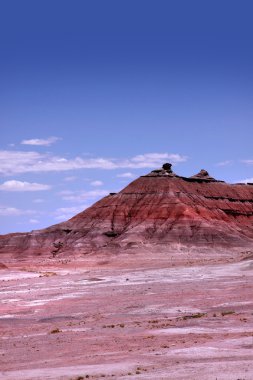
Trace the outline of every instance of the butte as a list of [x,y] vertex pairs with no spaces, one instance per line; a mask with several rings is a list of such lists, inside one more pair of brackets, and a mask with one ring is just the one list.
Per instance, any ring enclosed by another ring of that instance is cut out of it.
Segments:
[[67,221],[47,228],[26,233],[17,233],[0,236],[0,253],[2,257],[6,255],[17,259],[31,256],[54,257],[71,257],[100,253],[130,253],[139,252],[148,253],[176,251],[180,252],[189,251],[234,250],[245,251],[253,245],[253,184],[229,184],[211,177],[206,170],[202,170],[197,174],[190,177],[179,176],[172,171],[171,164],[165,163],[163,167],[140,177],[132,182],[118,193],[111,193],[103,198],[87,209]]

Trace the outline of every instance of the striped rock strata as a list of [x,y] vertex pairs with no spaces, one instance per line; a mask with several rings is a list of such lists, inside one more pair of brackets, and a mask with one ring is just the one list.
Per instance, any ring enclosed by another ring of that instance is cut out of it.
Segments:
[[68,255],[75,253],[85,254],[105,251],[118,252],[127,250],[146,249],[150,250],[183,248],[188,249],[193,247],[206,248],[217,248],[252,247],[253,239],[253,186],[249,184],[228,184],[222,181],[217,181],[204,170],[191,177],[184,177],[176,175],[172,170],[170,164],[164,164],[162,168],[143,176],[134,181],[118,193],[112,193],[97,202],[92,206],[67,221],[42,230],[33,231],[28,233],[11,234],[0,236],[0,254],[12,254],[16,257],[23,257],[29,255],[45,255],[49,256]]

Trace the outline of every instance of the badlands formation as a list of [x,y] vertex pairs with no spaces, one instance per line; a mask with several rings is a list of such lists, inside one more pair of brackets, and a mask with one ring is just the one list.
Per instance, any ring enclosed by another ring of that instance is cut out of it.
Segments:
[[162,168],[140,177],[118,193],[111,193],[86,210],[67,221],[42,230],[0,236],[1,303],[0,326],[0,379],[60,379],[64,380],[99,379],[159,379],[253,380],[253,184],[230,184],[214,179],[204,170],[191,177],[182,177],[173,172],[170,164],[164,164]]

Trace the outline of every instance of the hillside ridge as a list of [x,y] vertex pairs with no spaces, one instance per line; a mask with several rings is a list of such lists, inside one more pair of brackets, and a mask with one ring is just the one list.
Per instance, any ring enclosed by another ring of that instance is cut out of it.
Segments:
[[30,232],[4,235],[0,236],[0,254],[9,253],[19,257],[26,255],[41,255],[54,256],[77,253],[83,254],[100,252],[104,250],[116,252],[143,249],[151,250],[164,249],[201,247],[210,248],[251,247],[253,242],[253,184],[229,184],[211,177],[207,171],[203,169],[193,177],[185,177],[179,176],[173,172],[171,164],[165,163],[162,168],[154,170],[133,181],[118,193],[111,193],[97,202],[93,205],[65,222],[40,230]]

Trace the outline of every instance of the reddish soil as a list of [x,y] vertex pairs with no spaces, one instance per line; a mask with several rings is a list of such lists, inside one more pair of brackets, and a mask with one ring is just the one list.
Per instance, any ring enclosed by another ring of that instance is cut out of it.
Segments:
[[68,221],[43,230],[20,234],[11,234],[0,237],[1,285],[0,302],[0,380],[57,380],[106,379],[193,380],[253,380],[253,185],[230,185],[214,179],[204,170],[191,178],[179,177],[173,173],[169,163],[162,168],[139,178],[117,194],[111,194]]
[[158,251],[156,256],[147,254],[104,256],[87,255],[85,260],[72,261],[55,259],[36,261],[8,262],[9,269],[1,270],[0,363],[0,379],[12,380],[59,379],[63,380],[92,379],[160,379],[251,380],[253,376],[253,280],[253,259],[239,260],[243,255],[212,253],[213,260],[208,260],[205,254],[191,252],[191,256],[180,253],[160,255]]

